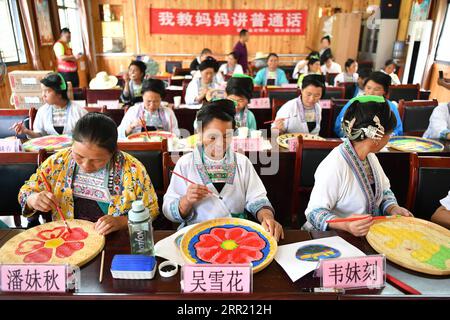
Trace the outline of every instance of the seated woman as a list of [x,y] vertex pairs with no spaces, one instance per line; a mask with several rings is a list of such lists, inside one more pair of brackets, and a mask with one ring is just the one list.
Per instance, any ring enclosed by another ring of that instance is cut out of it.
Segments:
[[[391,82],[391,78],[387,75],[378,71],[376,71],[371,73],[364,83],[364,95],[373,95],[383,97],[388,93],[388,89]],[[397,106],[392,102],[386,99],[386,101],[396,118],[397,122],[396,126],[391,134],[401,136],[403,133],[403,128],[401,119],[398,110]],[[350,100],[343,108],[337,117],[335,122],[334,129],[335,132],[338,137],[344,137],[344,132],[341,126],[343,117],[346,111],[350,105]]]
[[279,59],[277,54],[273,53],[270,53],[267,58],[267,62],[268,66],[258,71],[254,80],[254,84],[261,86],[265,86],[269,85],[276,86],[280,86],[288,83],[285,73],[282,69],[278,68]]
[[[390,184],[375,154],[381,150],[387,143],[396,124],[396,118],[383,97],[379,96],[362,96],[352,99],[350,105],[345,114],[343,127],[347,138],[342,144],[332,150],[328,156],[321,162],[315,173],[315,184],[313,188],[308,206],[305,212],[307,220],[303,228],[307,230],[319,230],[338,229],[347,231],[356,236],[365,236],[372,224],[372,216],[391,215],[413,216],[408,210],[399,206],[394,195],[390,189]],[[337,222],[328,223],[327,221],[336,218],[349,218],[352,217],[362,217],[366,219],[349,222]]]
[[322,74],[333,73],[338,74],[342,72],[341,66],[337,63],[333,61],[333,57],[334,58],[331,54],[329,55],[328,55],[321,57],[321,70]]
[[300,75],[297,82],[298,87],[302,88],[302,82],[305,76],[312,74],[321,75],[320,61],[318,56],[313,56],[308,60],[307,67],[307,72]]
[[302,82],[302,87],[300,96],[285,103],[277,112],[275,120],[272,125],[272,129],[278,129],[280,134],[289,133],[309,133],[318,135],[320,131],[321,113],[321,109],[319,101],[325,93],[324,77],[321,75],[306,75]]
[[338,86],[339,83],[348,82],[355,82],[355,84],[358,80],[358,74],[357,72],[358,66],[357,62],[353,59],[348,59],[345,63],[345,72],[343,72],[337,75],[334,80],[334,86]]
[[208,56],[212,56],[213,55],[212,51],[208,48],[204,48],[198,57],[194,58],[190,64],[190,69],[191,75],[195,75],[194,74],[198,69],[199,71],[199,66]]
[[367,78],[368,78],[372,71],[368,68],[362,68],[358,70],[358,79],[355,86],[355,90],[353,96],[353,97],[357,97],[363,95],[364,95],[364,84]]
[[29,139],[35,138],[48,135],[71,134],[78,120],[88,112],[85,109],[71,102],[67,94],[67,85],[63,77],[58,73],[50,73],[44,77],[41,81],[42,96],[45,104],[38,109],[33,125],[33,130],[26,128],[22,122],[14,123],[13,128],[17,134],[26,134]]
[[224,80],[227,76],[231,77],[235,74],[244,74],[243,69],[241,65],[237,63],[237,58],[236,53],[232,52],[227,55],[227,63],[221,65],[218,71],[221,75]]
[[243,74],[236,74],[228,80],[226,88],[227,99],[232,100],[236,102],[236,113],[235,118],[236,128],[243,127],[247,127],[251,130],[257,130],[256,119],[252,111],[249,110],[248,105],[252,97],[253,87],[253,81],[251,77]]
[[146,64],[141,61],[134,60],[129,64],[128,72],[123,74],[124,86],[120,99],[122,103],[126,104],[131,106],[138,102],[142,102],[142,84],[144,80],[146,69]]
[[282,226],[274,220],[274,210],[266,195],[266,191],[252,164],[248,158],[242,154],[233,152],[230,147],[234,126],[235,109],[234,104],[231,100],[222,99],[214,101],[203,106],[199,111],[198,120],[201,127],[200,142],[193,152],[184,155],[177,162],[173,171],[196,183],[192,184],[173,174],[167,192],[164,196],[163,213],[171,221],[180,223],[184,226],[220,217],[246,217],[245,211],[250,212],[262,225],[269,232],[278,240],[283,234]]
[[137,104],[132,107],[126,112],[118,129],[118,133],[119,139],[124,139],[131,134],[145,131],[142,125],[142,119],[144,120],[148,131],[153,131],[160,130],[175,133],[178,137],[179,133],[177,119],[172,109],[161,105],[161,101],[165,96],[165,86],[163,81],[158,79],[148,79],[143,82],[142,90],[143,98],[143,102]]
[[[52,220],[60,220],[56,210],[56,206],[60,207],[70,226],[70,219],[82,219],[96,222],[95,229],[101,234],[105,235],[118,230],[127,228],[127,215],[133,201],[141,198],[153,217],[159,215],[157,197],[149,177],[143,165],[133,157],[117,149],[117,128],[115,122],[106,115],[99,113],[89,113],[78,121],[74,129],[72,147],[61,150],[47,159],[21,188],[18,197],[24,217],[29,217],[38,212],[52,212]],[[41,177],[43,173],[53,192],[46,191],[45,185]]]
[[450,102],[447,104],[442,104],[437,106],[433,111],[430,117],[429,125],[423,136],[424,138],[439,139],[446,140],[450,140]]
[[401,84],[401,82],[395,72],[397,68],[397,66],[394,61],[393,59],[386,60],[384,68],[380,70],[381,72],[385,73],[391,77],[392,85],[397,85]]
[[187,87],[186,91],[185,100],[186,104],[199,104],[203,103],[206,99],[208,94],[210,96],[212,91],[219,88],[220,84],[215,76],[218,69],[217,62],[214,58],[209,57],[200,63],[199,68],[201,75],[200,77],[194,77]]
[[318,51],[311,51],[308,55],[304,60],[300,60],[296,65],[293,72],[292,77],[294,79],[298,79],[301,74],[309,72],[308,71],[308,69],[307,65],[310,58],[314,56],[315,58],[320,57],[320,55]]
[[448,229],[450,229],[450,190],[448,194],[444,199],[440,200],[441,205],[435,212],[431,217],[431,221],[440,225]]

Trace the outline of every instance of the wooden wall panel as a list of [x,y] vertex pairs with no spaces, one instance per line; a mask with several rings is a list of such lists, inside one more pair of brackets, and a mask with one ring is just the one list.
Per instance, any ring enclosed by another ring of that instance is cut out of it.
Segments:
[[434,63],[432,67],[432,71],[430,81],[430,99],[437,99],[441,103],[448,103],[450,100],[450,90],[442,86],[438,85],[437,81],[439,76],[439,70],[442,70],[444,74],[444,78],[450,79],[450,66],[444,64]]

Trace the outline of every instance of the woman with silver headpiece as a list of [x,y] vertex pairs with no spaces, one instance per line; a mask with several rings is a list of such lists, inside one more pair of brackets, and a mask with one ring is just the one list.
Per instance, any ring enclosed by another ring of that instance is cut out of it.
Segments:
[[[362,96],[352,99],[343,119],[342,126],[346,138],[342,144],[331,151],[318,167],[315,173],[315,184],[305,213],[307,220],[303,228],[307,230],[321,230],[338,229],[346,231],[356,236],[365,236],[373,222],[373,217],[383,215],[387,216],[392,215],[413,216],[408,210],[399,206],[394,194],[390,189],[390,183],[383,170],[375,154],[381,150],[387,143],[396,125],[396,118],[385,99],[379,96]],[[352,218],[359,217],[366,219],[347,222],[326,222],[338,218]]]

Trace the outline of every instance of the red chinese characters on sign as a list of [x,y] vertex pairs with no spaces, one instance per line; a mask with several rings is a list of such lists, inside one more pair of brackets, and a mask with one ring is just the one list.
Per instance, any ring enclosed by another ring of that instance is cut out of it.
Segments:
[[150,8],[150,33],[159,34],[197,34],[220,35],[235,35],[242,29],[247,29],[251,34],[272,35],[304,35],[306,30],[307,16],[307,10],[188,10],[170,9]]

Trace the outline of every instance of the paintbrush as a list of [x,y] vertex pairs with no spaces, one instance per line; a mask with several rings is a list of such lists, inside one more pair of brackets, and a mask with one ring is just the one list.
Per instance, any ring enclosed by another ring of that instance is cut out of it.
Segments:
[[[69,226],[63,214],[59,205],[56,205],[56,209],[60,217],[63,221],[66,227],[70,234],[72,231]],[[41,170],[41,177],[45,185],[48,192],[52,192],[50,185],[47,180],[45,176]]]
[[293,116],[281,118],[277,119],[264,122],[263,124],[267,124],[272,123],[279,120],[284,120],[292,118],[297,117],[297,115],[293,115]]
[[144,118],[140,118],[141,124],[145,131],[147,140],[150,140],[150,136],[148,131],[147,129],[146,120],[145,122]]
[[[192,184],[198,184],[189,179],[176,172],[172,171],[170,172],[172,173],[186,181]],[[220,199],[221,200],[222,200],[224,199],[220,196],[214,193],[210,190],[208,190],[209,193],[214,196]]]
[[370,218],[372,218],[372,220],[381,220],[395,218],[401,217],[401,215],[397,215],[393,216],[380,216],[372,217],[368,216],[364,217],[344,218],[340,218],[328,220],[325,222],[330,223],[349,222],[362,220]]

